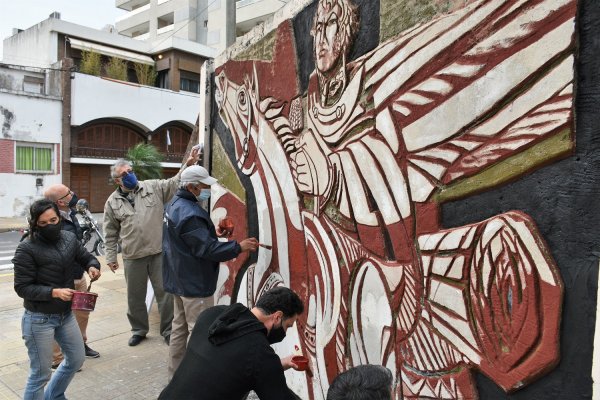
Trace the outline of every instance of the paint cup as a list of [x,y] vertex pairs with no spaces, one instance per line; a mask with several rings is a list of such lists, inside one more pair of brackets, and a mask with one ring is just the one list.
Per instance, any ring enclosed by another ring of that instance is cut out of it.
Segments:
[[292,357],[292,362],[297,365],[297,370],[302,371],[306,371],[308,368],[308,359],[304,356],[296,356]]
[[93,311],[95,307],[96,300],[99,294],[89,292],[75,291],[73,293],[71,310],[76,310]]
[[233,233],[234,229],[234,225],[233,218],[229,217],[225,217],[220,220],[219,224],[219,228],[224,232],[225,236],[230,237]]

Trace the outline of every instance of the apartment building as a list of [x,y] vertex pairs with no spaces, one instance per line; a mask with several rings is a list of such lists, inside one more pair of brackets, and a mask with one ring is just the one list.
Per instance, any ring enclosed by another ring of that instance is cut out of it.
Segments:
[[[204,44],[214,48],[219,53],[223,51],[228,43],[227,36],[230,35],[230,41],[236,37],[244,35],[254,27],[268,19],[274,13],[290,0],[132,0],[115,0],[116,7],[129,11],[119,18],[116,24],[116,28],[119,33],[139,40],[156,41],[168,36]],[[230,22],[235,20],[235,30]]]
[[[0,124],[3,134],[0,140],[0,180],[7,183],[0,190],[0,216],[24,216],[31,201],[41,196],[45,188],[54,183],[63,182],[89,201],[92,211],[101,211],[106,198],[115,188],[109,176],[109,166],[136,143],[153,143],[164,154],[163,170],[166,177],[177,172],[200,111],[199,74],[204,61],[215,56],[215,50],[199,43],[169,36],[156,44],[119,35],[114,29],[100,31],[61,20],[56,12],[48,19],[26,30],[19,30],[3,42],[3,60],[0,64]],[[101,55],[102,71],[97,74],[83,73],[83,57],[86,52]],[[126,66],[126,75],[121,79],[109,78],[106,73],[107,64],[117,59]],[[156,82],[141,82],[136,72],[144,66],[161,68]]]

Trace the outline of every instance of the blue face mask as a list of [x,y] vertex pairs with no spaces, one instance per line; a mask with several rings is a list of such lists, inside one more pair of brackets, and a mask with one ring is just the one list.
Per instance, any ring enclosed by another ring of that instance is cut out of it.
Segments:
[[138,180],[134,172],[128,172],[125,176],[121,178],[124,187],[130,190],[134,190],[138,183]]
[[210,198],[211,194],[211,189],[209,188],[205,188],[207,189],[201,189],[201,191],[199,195],[197,197],[198,201],[202,201],[207,200]]

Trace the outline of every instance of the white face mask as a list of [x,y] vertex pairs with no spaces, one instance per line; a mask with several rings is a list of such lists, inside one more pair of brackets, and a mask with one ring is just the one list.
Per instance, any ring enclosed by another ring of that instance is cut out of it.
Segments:
[[205,188],[207,189],[201,189],[200,194],[197,196],[196,197],[198,201],[202,201],[207,200],[210,198],[211,194],[211,189],[209,188]]

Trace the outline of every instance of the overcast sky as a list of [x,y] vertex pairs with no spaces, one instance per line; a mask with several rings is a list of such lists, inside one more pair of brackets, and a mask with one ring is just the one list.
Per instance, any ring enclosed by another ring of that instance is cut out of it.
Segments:
[[115,7],[115,0],[0,0],[0,61],[2,57],[2,41],[12,35],[13,28],[26,29],[48,18],[52,12],[57,11],[61,14],[61,19],[66,21],[93,28],[100,29],[109,24],[115,24],[115,19],[126,12]]

